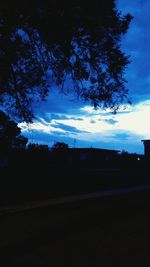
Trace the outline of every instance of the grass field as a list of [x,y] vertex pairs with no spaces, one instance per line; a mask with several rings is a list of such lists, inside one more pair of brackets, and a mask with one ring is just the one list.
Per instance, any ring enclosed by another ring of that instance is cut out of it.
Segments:
[[150,190],[143,192],[137,192],[91,200],[82,201],[74,203],[59,205],[54,207],[42,208],[16,213],[2,215],[0,218],[0,267],[9,266],[23,266],[27,267],[34,266],[67,266],[71,267],[88,266],[142,266],[150,266],[150,255],[149,251],[150,243]]

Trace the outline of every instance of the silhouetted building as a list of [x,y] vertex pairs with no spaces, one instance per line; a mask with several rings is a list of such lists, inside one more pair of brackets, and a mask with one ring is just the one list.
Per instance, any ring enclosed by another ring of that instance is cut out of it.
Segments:
[[60,165],[69,167],[94,168],[100,169],[98,168],[106,168],[115,167],[119,155],[117,150],[104,149],[92,148],[69,148],[64,150],[52,151],[51,156],[51,162],[57,166]]
[[103,168],[111,167],[112,164],[113,166],[115,162],[118,157],[118,150],[103,149],[93,148],[71,148],[68,150],[69,154],[68,152],[69,157],[70,165],[74,165],[82,167],[91,168],[89,167],[101,168],[105,167]]
[[140,140],[143,142],[144,146],[144,155],[146,159],[150,159],[150,140]]

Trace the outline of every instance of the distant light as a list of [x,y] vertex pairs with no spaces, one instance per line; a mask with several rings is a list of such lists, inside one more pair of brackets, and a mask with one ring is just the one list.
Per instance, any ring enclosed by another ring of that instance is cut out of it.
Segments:
[[140,159],[138,156],[137,160],[139,161]]

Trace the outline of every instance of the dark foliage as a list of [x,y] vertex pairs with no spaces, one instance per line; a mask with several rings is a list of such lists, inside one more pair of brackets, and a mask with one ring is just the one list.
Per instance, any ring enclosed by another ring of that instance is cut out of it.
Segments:
[[131,19],[131,15],[122,16],[116,9],[114,0],[73,1],[69,0],[50,0],[14,1],[2,0],[0,4],[0,102],[7,110],[11,105],[11,112],[16,114],[27,121],[31,121],[33,116],[32,106],[33,100],[45,99],[50,89],[54,84],[60,86],[62,91],[68,91],[66,80],[69,81],[69,87],[79,95],[83,99],[87,101],[91,101],[94,106],[110,107],[114,110],[118,109],[118,105],[127,97],[127,90],[125,87],[124,70],[129,61],[128,57],[121,51],[120,44],[122,35],[126,33]]
[[0,165],[3,164],[1,165],[5,164],[5,160],[6,162],[10,156],[9,154],[13,150],[11,149],[22,148],[24,149],[27,143],[28,139],[22,136],[21,135],[21,131],[16,122],[12,121],[3,111],[0,111]]
[[68,144],[67,144],[63,142],[57,142],[52,146],[51,150],[52,148],[52,151],[63,151],[68,149],[69,148]]

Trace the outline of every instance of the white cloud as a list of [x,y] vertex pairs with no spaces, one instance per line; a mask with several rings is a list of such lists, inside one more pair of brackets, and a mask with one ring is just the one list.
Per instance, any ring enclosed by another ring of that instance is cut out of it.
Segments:
[[[73,119],[76,115],[71,115],[72,119],[61,120],[61,123],[67,126],[72,126],[82,132],[80,133],[70,133],[70,135],[77,135],[84,138],[88,136],[91,140],[94,134],[103,134],[103,136],[108,137],[114,133],[125,132],[138,135],[144,138],[150,138],[150,122],[149,118],[150,112],[150,100],[148,100],[133,106],[129,106],[125,109],[121,107],[118,114],[114,115],[109,112],[105,111],[101,112],[101,110],[93,110],[93,108],[89,106],[85,106],[82,110],[86,112],[81,116],[82,120],[77,120]],[[56,128],[55,126],[60,120],[54,120],[45,123],[44,119],[40,120],[42,121],[37,121],[29,125],[23,123],[19,124],[23,132],[29,130],[35,130],[47,133],[58,132],[65,133],[65,129]],[[108,123],[110,118],[116,121],[115,124]],[[91,117],[95,124],[91,123]]]
[[116,126],[116,130],[120,130],[129,131],[132,133],[136,134],[141,135],[145,138],[150,138],[150,122],[149,118],[150,114],[150,100],[148,100],[135,105],[130,113],[118,114],[116,118],[117,118],[118,122],[115,126]]
[[[93,143],[93,147],[110,148],[121,150],[124,149],[132,152],[136,152],[143,153],[143,145],[141,141],[143,139],[150,139],[150,100],[146,100],[139,103],[135,105],[129,106],[128,105],[126,109],[122,106],[117,114],[115,115],[109,112],[100,109],[95,111],[91,106],[85,106],[82,110],[82,114],[80,109],[77,110],[76,114],[71,114],[65,117],[61,116],[61,122],[58,115],[58,119],[46,119],[46,122],[43,118],[35,121],[31,124],[21,123],[19,125],[23,133],[27,136],[34,132],[34,135],[36,135],[36,142],[38,142],[38,136],[41,143],[40,135],[43,134],[41,133],[55,136],[60,135],[64,138],[68,138],[77,139],[81,143],[88,142],[90,147]],[[80,116],[80,120],[77,120],[78,116]],[[113,121],[116,123],[111,123]]]
[[50,123],[46,123],[46,124],[45,126],[45,122],[44,119],[42,124],[42,122],[38,122],[38,121],[28,124],[24,122],[18,124],[18,125],[21,129],[22,132],[25,133],[23,132],[28,132],[33,130],[34,131],[39,131],[45,133],[60,132],[65,133],[65,131],[61,129],[58,128],[58,129],[55,128],[50,125]]

